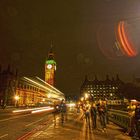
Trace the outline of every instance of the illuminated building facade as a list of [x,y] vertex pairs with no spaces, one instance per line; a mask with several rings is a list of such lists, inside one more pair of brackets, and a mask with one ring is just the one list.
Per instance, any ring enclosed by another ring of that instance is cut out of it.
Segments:
[[85,94],[87,94],[89,98],[93,101],[106,100],[120,100],[122,97],[121,91],[119,90],[120,88],[124,83],[120,80],[118,75],[116,75],[116,79],[112,78],[112,80],[110,80],[108,74],[106,77],[106,80],[102,81],[103,80],[98,80],[96,76],[94,80],[88,80],[88,77],[86,76],[84,81],[80,89],[80,93],[84,98]]
[[56,63],[54,59],[54,53],[52,51],[52,47],[51,45],[51,49],[49,53],[48,52],[48,57],[45,63],[45,82],[53,86],[55,85],[55,75],[56,67]]
[[9,65],[7,69],[3,71],[1,69],[0,74],[0,104],[3,108],[4,107],[8,105],[13,106],[31,106],[50,105],[54,103],[55,102],[60,102],[63,98],[64,100],[64,94],[60,91],[54,87],[44,81],[38,77],[31,78],[25,77],[19,77],[18,78],[16,70],[14,73],[11,69]]
[[45,105],[43,104],[48,105],[53,104],[55,102],[59,102],[64,98],[64,94],[57,89],[52,86],[48,84],[44,81],[37,77],[33,78],[23,77],[19,79],[17,83],[16,91],[15,95],[19,97],[18,104],[20,106],[32,106]]

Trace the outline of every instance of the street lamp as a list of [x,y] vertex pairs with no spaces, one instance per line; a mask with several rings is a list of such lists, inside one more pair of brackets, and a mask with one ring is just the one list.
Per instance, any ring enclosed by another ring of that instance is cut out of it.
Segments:
[[85,100],[83,99],[85,98],[81,97],[81,101]]
[[88,97],[88,94],[86,92],[85,94],[85,99],[89,98]]
[[17,95],[16,94],[14,98],[15,100],[15,107],[17,107],[18,99],[19,101],[19,96]]

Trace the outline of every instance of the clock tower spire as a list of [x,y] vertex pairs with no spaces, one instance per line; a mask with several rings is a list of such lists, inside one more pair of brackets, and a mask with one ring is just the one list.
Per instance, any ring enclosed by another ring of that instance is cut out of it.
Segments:
[[49,50],[47,61],[46,59],[45,66],[45,82],[46,82],[51,85],[54,86],[55,82],[55,75],[56,67],[56,63],[54,59],[53,46],[52,42],[51,44],[50,51]]

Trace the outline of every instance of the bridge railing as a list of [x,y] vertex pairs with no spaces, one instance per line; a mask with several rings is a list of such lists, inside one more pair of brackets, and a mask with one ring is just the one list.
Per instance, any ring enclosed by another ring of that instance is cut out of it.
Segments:
[[109,109],[108,113],[109,119],[110,121],[118,125],[123,128],[128,129],[131,127],[131,119],[132,121],[130,114],[129,116],[129,112],[125,111],[116,110],[112,109]]

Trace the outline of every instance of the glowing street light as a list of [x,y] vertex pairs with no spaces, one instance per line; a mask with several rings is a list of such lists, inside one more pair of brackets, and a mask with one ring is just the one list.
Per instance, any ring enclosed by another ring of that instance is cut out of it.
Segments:
[[17,95],[14,96],[15,102],[15,108],[17,105],[18,101],[20,97]]
[[131,102],[137,102],[137,100],[133,99],[132,98]]
[[83,99],[85,98],[81,97],[81,101],[85,100]]
[[85,94],[85,99],[89,98],[88,97],[88,94],[86,92]]
[[19,100],[19,96],[18,95],[14,95],[16,96],[14,97],[16,101]]

